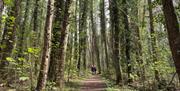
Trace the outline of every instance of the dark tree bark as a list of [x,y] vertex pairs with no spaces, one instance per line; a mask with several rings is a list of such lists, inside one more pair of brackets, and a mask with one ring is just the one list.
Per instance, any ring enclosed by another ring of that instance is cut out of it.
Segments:
[[[21,2],[21,0],[15,0],[15,4],[13,8],[12,6],[12,8],[8,14],[10,16],[7,19],[6,24],[5,22],[5,27],[1,43],[1,45],[5,46],[3,47],[1,47],[0,50],[0,60],[3,60],[0,63],[0,72],[2,72],[1,74],[5,74],[3,72],[7,72],[5,70],[5,66],[6,68],[9,64],[9,63],[6,59],[7,57],[11,57],[11,54],[14,47],[15,42],[16,32],[17,28],[19,11],[20,7],[19,6]],[[11,18],[14,17],[14,19]]]
[[[4,8],[4,3],[3,0],[0,0],[0,30],[2,30],[1,28],[2,28],[2,13]],[[0,33],[0,34],[2,34]],[[0,36],[0,37],[2,37]],[[1,40],[1,38],[0,39]]]
[[0,25],[1,23],[1,19],[4,6],[4,4],[3,0],[0,0]]
[[[2,13],[4,8],[4,4],[3,0],[0,0],[0,30],[2,30]],[[1,36],[3,34],[1,33],[0,33]],[[1,37],[0,35],[0,39],[1,41]]]
[[55,7],[55,16],[54,14],[55,18],[53,24],[54,24],[53,27],[53,34],[52,38],[53,36],[52,43],[52,48],[50,65],[48,74],[48,78],[50,81],[54,81],[55,82],[57,77],[56,77],[59,72],[58,71],[59,61],[57,60],[61,60],[59,58],[59,54],[60,50],[59,52],[60,47],[58,46],[60,43],[59,38],[60,40],[61,36],[60,34],[61,34],[59,30],[61,30],[62,25],[61,27],[63,21],[64,7],[65,1],[63,0],[60,1],[56,0]]
[[39,22],[38,18],[39,10],[39,1],[41,0],[36,0],[35,2],[34,15],[33,13],[34,23],[33,29],[36,33],[38,30],[38,23],[39,25],[38,21]]
[[79,70],[80,66],[78,62],[79,62],[78,58],[79,60],[78,56],[79,58],[79,51],[78,47],[79,49],[78,42],[78,4],[79,0],[76,0],[75,13],[75,24],[76,28],[75,39],[74,38],[75,44],[75,49],[74,50],[76,51],[74,57],[75,61],[76,59],[78,64],[77,63],[77,68],[79,71],[81,70]]
[[42,59],[40,71],[38,80],[36,90],[39,91],[43,91],[45,89],[46,81],[48,73],[49,63],[50,58],[51,46],[51,36],[52,26],[54,11],[54,0],[48,0],[48,9],[47,11],[46,22],[44,36],[44,45]]
[[180,82],[180,34],[179,25],[176,14],[175,15],[175,11],[173,5],[173,1],[171,0],[162,0],[163,7],[163,11],[165,16],[165,20],[168,34],[168,36],[170,47],[172,54],[174,62],[176,69],[177,75],[178,73],[179,80]]
[[4,5],[4,4],[3,0],[0,0],[0,12],[2,12]]
[[111,3],[112,7],[111,5],[112,9],[112,13],[111,17],[112,15],[112,20],[111,22],[113,26],[112,32],[113,31],[114,31],[113,34],[114,38],[113,39],[113,44],[114,42],[113,47],[113,63],[115,68],[116,74],[116,84],[120,84],[118,83],[122,82],[122,75],[120,69],[120,61],[119,63],[120,58],[119,55],[120,57],[119,52],[119,45],[120,39],[119,41],[120,29],[120,21],[119,16],[118,1],[116,0],[115,0],[111,1]]
[[69,15],[69,9],[72,2],[72,0],[66,0],[65,5],[64,15],[63,16],[63,20],[60,31],[61,31],[61,37],[59,41],[60,41],[59,50],[59,55],[58,53],[59,57],[58,59],[59,64],[57,76],[55,77],[57,77],[56,81],[57,85],[59,85],[60,90],[63,90],[64,84],[64,68],[65,64],[64,64],[65,62],[66,52],[68,37],[68,31],[67,29],[69,17],[70,13]]
[[[79,55],[77,64],[78,74],[79,75],[80,75],[81,67],[81,53],[82,49],[80,45],[81,45],[80,35],[79,36],[78,34],[79,39],[78,43],[79,41],[78,49],[79,49],[78,53],[79,51],[78,55]],[[79,23],[78,28],[79,26],[79,31],[78,29],[79,35],[80,33],[81,28],[80,30],[81,27],[81,16],[82,8],[81,10],[82,6],[82,0],[78,0],[79,2],[79,16],[78,14],[79,18],[78,21]]]
[[122,15],[123,13],[123,17],[124,21],[123,19],[124,26],[125,32],[124,30],[125,34],[125,42],[126,40],[125,44],[126,42],[125,52],[127,64],[127,69],[128,77],[128,81],[129,83],[133,81],[133,80],[130,75],[132,74],[131,60],[130,55],[130,33],[131,33],[129,28],[128,13],[127,4],[127,0],[123,0],[122,4],[124,5]]
[[[39,10],[40,6],[39,8],[40,5],[39,4],[40,0],[35,0],[35,6],[33,14],[33,25],[34,23],[33,27],[33,31],[35,35],[36,38],[33,39],[33,45],[32,43],[33,47],[37,47],[38,44],[40,44],[39,41],[35,41],[40,39],[39,38],[38,35],[40,34],[39,31],[40,28],[39,27],[40,24],[39,19],[39,13],[40,11]],[[36,60],[38,59],[33,58],[34,62],[35,60],[34,66],[35,70],[34,74],[36,75],[38,72],[38,67],[39,61]]]
[[100,7],[101,5],[100,9],[101,15],[100,16],[101,20],[100,18],[101,22],[101,27],[102,39],[105,50],[105,57],[106,67],[108,70],[109,66],[109,58],[107,46],[107,41],[106,28],[106,23],[105,10],[105,1],[103,0],[101,0]]

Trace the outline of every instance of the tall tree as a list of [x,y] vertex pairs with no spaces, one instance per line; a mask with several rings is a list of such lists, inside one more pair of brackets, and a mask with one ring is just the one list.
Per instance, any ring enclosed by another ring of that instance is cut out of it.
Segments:
[[[135,36],[135,39],[137,39],[133,42],[137,43],[135,45],[136,50],[135,51],[136,56],[136,60],[138,64],[139,68],[138,66],[137,73],[137,74],[140,78],[141,76],[141,78],[144,83],[145,79],[145,69],[144,71],[145,67],[144,69],[144,63],[142,57],[142,48],[141,39],[142,41],[141,35],[140,26],[137,25],[142,24],[142,26],[144,22],[142,19],[142,23],[140,23],[140,20],[138,16],[139,11],[138,8],[139,10],[138,5],[139,1],[134,1],[134,5],[135,5],[132,10],[133,14],[134,17],[135,15],[135,17],[132,21],[132,28],[136,30],[134,32]],[[144,19],[144,12],[143,13],[142,17],[143,16]],[[143,12],[144,10],[144,9],[143,7]]]
[[165,16],[165,20],[168,34],[169,43],[171,50],[174,62],[176,69],[177,75],[178,73],[179,80],[180,82],[180,60],[179,62],[180,58],[180,34],[179,25],[176,14],[175,15],[175,11],[173,5],[173,0],[162,0],[163,7],[163,11]]
[[[40,21],[39,17],[41,17],[37,15],[39,15],[40,1],[41,0],[35,0],[35,6],[33,14],[33,25],[34,23],[33,28],[33,32],[35,36],[35,38],[33,40],[32,46],[36,48],[38,47],[38,44],[40,44],[39,41],[35,41],[37,40],[41,40],[37,38],[39,38],[40,30],[40,26],[39,28],[40,24],[40,23],[39,19]],[[38,70],[38,68],[37,67],[39,62],[34,58],[33,60],[35,60],[35,68],[34,66],[35,70],[34,74],[37,74]]]
[[125,44],[126,42],[125,52],[127,64],[127,68],[128,78],[128,82],[132,82],[132,79],[130,75],[132,74],[132,67],[130,66],[132,66],[131,62],[130,53],[130,33],[131,33],[129,28],[128,13],[127,4],[127,0],[123,0],[122,3],[124,5],[123,8],[123,14],[122,12],[123,16],[123,20],[124,26],[125,32],[124,30],[125,34],[125,42],[126,40]]
[[[27,35],[26,37],[27,31],[28,29],[29,31],[29,25],[28,24],[30,21],[29,22],[30,18],[29,16],[31,12],[29,8],[31,7],[32,3],[31,2],[33,1],[27,0],[26,3],[25,10],[24,14],[25,12],[23,22],[21,28],[20,26],[20,31],[18,33],[19,37],[18,35],[18,40],[19,40],[17,44],[18,51],[18,55],[16,55],[20,58],[24,57],[24,53],[22,53],[26,50],[24,49],[27,48],[27,40],[26,42],[27,38]],[[23,62],[20,63],[23,64]]]
[[33,29],[36,33],[38,30],[38,23],[39,25],[38,21],[39,23],[38,18],[39,11],[38,7],[39,9],[39,4],[40,0],[35,0],[35,5],[33,17],[34,17],[34,25]]
[[120,57],[119,52],[119,43],[120,39],[119,41],[120,29],[120,24],[119,13],[119,9],[118,7],[119,3],[118,5],[119,0],[118,1],[116,0],[112,0],[111,3],[111,9],[109,10],[112,10],[111,13],[112,11],[111,15],[112,13],[111,18],[112,16],[112,22],[111,20],[112,25],[111,26],[113,27],[111,31],[113,31],[113,37],[114,35],[113,42],[113,63],[115,68],[116,74],[116,84],[120,84],[118,83],[122,82],[122,76],[120,68],[120,61],[119,63],[120,58],[119,55]]
[[49,70],[48,75],[49,80],[54,81],[56,81],[57,75],[59,73],[58,71],[59,61],[57,60],[61,60],[59,58],[59,55],[58,55],[60,51],[59,52],[60,47],[59,46],[60,42],[59,40],[61,37],[61,31],[60,31],[62,26],[61,26],[63,22],[64,8],[65,1],[63,0],[60,1],[56,0],[55,7],[55,13],[54,17],[55,17],[53,24],[53,34],[52,38],[53,36],[52,43],[52,47],[51,58]]
[[65,5],[65,7],[64,12],[62,25],[60,25],[61,27],[60,32],[61,30],[61,37],[59,41],[60,41],[59,48],[60,48],[59,51],[59,55],[58,53],[59,57],[58,59],[59,65],[58,70],[56,82],[58,86],[59,85],[58,87],[62,90],[64,86],[64,69],[65,63],[66,51],[68,39],[68,29],[67,29],[69,17],[70,13],[69,12],[70,6],[72,2],[72,0],[66,0]]
[[[152,1],[150,0],[148,0],[148,4],[149,8],[147,9],[149,9],[149,13],[150,27],[150,31],[151,41],[152,55],[153,62],[155,66],[157,65],[155,63],[158,61],[157,56],[157,47],[156,38],[156,34],[154,30],[154,22],[152,8],[153,8],[152,3]],[[155,79],[159,82],[160,81],[159,74],[158,70],[157,69],[153,69],[155,70]]]
[[[3,0],[0,0],[0,29],[1,31],[2,23],[2,13],[4,8],[4,4]],[[0,39],[1,41],[1,37],[0,35]],[[1,34],[1,33],[0,32],[0,34]]]
[[105,10],[105,0],[101,0],[100,5],[100,9],[101,15],[100,13],[101,27],[102,41],[104,46],[105,52],[105,57],[107,58],[105,58],[107,70],[109,67],[109,58],[107,46],[107,41],[106,28],[106,23]]
[[94,4],[94,0],[91,0],[91,9],[90,14],[91,22],[92,36],[92,53],[94,54],[91,54],[95,57],[91,60],[94,60],[93,63],[93,65],[95,65],[95,61],[97,62],[98,70],[100,74],[101,72],[101,66],[100,63],[101,65],[100,60],[100,53],[98,47],[98,42],[97,44],[98,40],[97,34],[96,30],[97,32],[96,23],[94,20],[94,16],[93,12],[94,12],[93,6]]
[[[15,38],[18,26],[17,23],[18,25],[18,19],[19,11],[20,7],[19,6],[21,2],[21,0],[15,0],[14,3],[15,3],[13,7],[11,7],[10,11],[8,13],[8,18],[6,20],[5,27],[1,43],[0,44],[4,46],[5,47],[0,47],[0,60],[3,60],[0,63],[0,69],[1,69],[0,71],[3,72],[3,71],[5,72],[5,69],[3,69],[9,65],[9,63],[6,59],[7,57],[11,57],[11,54],[14,47],[15,42]],[[4,74],[4,73],[0,73],[3,74]]]
[[79,53],[78,68],[80,72],[81,60],[83,60],[83,67],[85,71],[86,68],[86,57],[85,59],[86,55],[86,45],[85,47],[86,43],[86,30],[87,20],[87,16],[88,4],[89,0],[79,0],[79,10],[80,8],[79,15],[79,44],[80,42],[79,49]]
[[1,17],[4,6],[4,4],[3,0],[0,0],[0,19]]
[[52,26],[54,11],[54,0],[48,0],[48,9],[47,11],[46,22],[44,36],[44,45],[41,65],[39,76],[36,89],[38,91],[43,91],[45,88],[46,82],[48,71],[49,63],[51,48],[51,36]]

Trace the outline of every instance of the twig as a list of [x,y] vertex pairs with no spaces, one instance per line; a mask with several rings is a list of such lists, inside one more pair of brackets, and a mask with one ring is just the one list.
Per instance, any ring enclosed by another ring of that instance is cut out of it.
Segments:
[[176,75],[176,72],[175,72],[171,80],[168,85],[168,86],[171,85]]

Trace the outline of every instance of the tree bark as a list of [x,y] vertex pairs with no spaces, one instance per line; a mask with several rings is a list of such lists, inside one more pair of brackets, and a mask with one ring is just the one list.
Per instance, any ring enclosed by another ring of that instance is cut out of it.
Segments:
[[[6,59],[7,57],[11,57],[11,54],[14,47],[16,34],[18,26],[17,23],[18,25],[18,19],[19,11],[20,7],[19,6],[21,2],[21,0],[15,0],[15,4],[13,8],[12,6],[12,11],[11,9],[8,15],[10,16],[7,19],[6,24],[5,22],[5,27],[1,43],[0,44],[6,47],[3,48],[2,46],[0,49],[0,60],[3,60],[0,63],[0,71],[2,72],[6,72],[5,70],[5,66],[6,68],[9,64],[9,63]],[[5,74],[3,73],[2,73],[0,74]],[[14,19],[11,18],[13,17]]]
[[[1,22],[2,14],[4,6],[4,4],[3,0],[0,0],[0,26],[1,26]],[[2,27],[0,27],[0,28],[1,28]]]
[[48,74],[48,78],[50,81],[54,81],[55,82],[57,77],[56,77],[59,72],[58,68],[59,64],[59,61],[57,60],[61,60],[59,58],[59,54],[60,50],[59,52],[60,47],[59,46],[60,42],[59,40],[61,37],[60,32],[62,31],[60,31],[62,26],[61,26],[63,22],[64,7],[65,5],[64,6],[65,1],[63,0],[60,1],[56,0],[55,7],[55,13],[54,17],[55,17],[53,24],[54,24],[53,29],[53,34],[52,38],[53,36],[52,44],[52,48],[50,65]]
[[[158,60],[157,58],[158,54],[157,56],[157,50],[156,52],[157,48],[156,50],[157,46],[156,39],[156,35],[154,34],[156,34],[154,30],[154,25],[153,24],[154,22],[152,8],[152,1],[150,0],[148,0],[148,4],[149,8],[147,9],[149,9],[149,13],[150,25],[150,32],[151,40],[151,44],[152,48],[151,46],[152,50],[152,58],[154,63],[155,67],[158,65],[155,64]],[[155,79],[159,82],[160,81],[159,74],[158,70],[157,69],[153,70],[155,71]]]
[[128,13],[127,4],[127,0],[123,0],[122,4],[124,5],[123,8],[123,13],[122,11],[123,16],[123,20],[124,26],[125,32],[124,30],[125,34],[125,39],[126,43],[125,41],[126,45],[125,48],[125,52],[127,64],[127,69],[128,79],[128,83],[132,82],[133,80],[130,75],[132,74],[131,60],[130,55],[130,33],[131,33],[129,28]]
[[69,9],[72,2],[72,0],[66,0],[65,4],[65,8],[63,17],[63,21],[61,26],[61,30],[59,31],[61,31],[61,35],[59,49],[60,47],[59,52],[59,59],[58,57],[59,61],[58,60],[59,64],[58,70],[59,70],[56,77],[57,77],[56,81],[57,85],[59,85],[60,90],[63,90],[64,84],[64,68],[65,64],[64,64],[65,62],[66,52],[68,37],[68,31],[67,29],[69,17],[70,13],[69,15]]
[[107,42],[106,38],[107,40],[106,31],[106,23],[105,10],[105,1],[103,0],[101,0],[100,6],[100,10],[101,14],[100,16],[101,20],[100,18],[101,22],[101,28],[102,40],[105,50],[105,57],[106,67],[108,70],[109,66],[109,58],[107,46]]
[[[20,58],[24,57],[26,56],[22,53],[24,52],[26,47],[27,47],[27,40],[26,42],[27,38],[26,33],[27,33],[28,25],[27,25],[29,21],[30,9],[29,9],[31,5],[32,0],[31,2],[31,0],[27,0],[26,3],[25,11],[23,22],[21,27],[20,25],[20,29],[18,35],[19,35],[18,38],[17,46],[18,50],[18,54],[17,57]],[[22,62],[18,61],[20,62],[18,63],[22,65],[23,64],[23,60]]]
[[[38,14],[39,16],[39,7],[40,9],[39,5],[40,7],[39,2],[41,0],[35,0],[35,6],[33,14],[33,25],[34,23],[33,27],[33,31],[35,35],[35,38],[31,38],[33,39],[33,47],[37,47],[38,44],[40,44],[39,41],[35,41],[40,39],[37,38],[39,38],[38,35],[40,34],[40,30],[38,29],[40,29],[39,24],[40,26],[39,18]],[[33,58],[34,62],[35,60],[34,66],[35,70],[34,74],[36,75],[38,72],[38,67],[39,61],[36,60],[38,59]]]
[[4,5],[4,4],[3,0],[0,0],[0,12],[2,12]]
[[38,31],[38,27],[39,21],[38,20],[39,8],[38,10],[39,6],[39,1],[41,0],[36,0],[35,2],[34,15],[33,13],[34,21],[34,25],[33,29],[36,33]]
[[120,22],[119,15],[118,2],[117,0],[113,0],[111,3],[112,6],[113,4],[112,9],[112,19],[111,23],[114,23],[112,24],[113,26],[112,32],[113,31],[114,31],[113,34],[114,38],[113,39],[113,44],[114,42],[113,47],[113,61],[114,59],[113,63],[115,68],[116,74],[116,84],[118,84],[122,82],[122,75],[120,69],[120,61],[119,63],[120,58],[119,55],[120,57],[119,52],[119,45],[120,39],[119,41],[120,29]]
[[44,36],[44,45],[42,59],[40,71],[37,85],[36,90],[39,91],[43,91],[45,88],[47,76],[48,73],[49,63],[51,48],[51,36],[52,26],[54,11],[54,0],[48,0],[48,9],[47,11],[46,22]]
[[176,68],[176,72],[177,72],[179,79],[179,83],[180,81],[180,34],[179,25],[176,14],[175,15],[175,11],[173,5],[173,1],[171,0],[162,0],[163,7],[163,11],[165,16],[166,27],[167,27],[168,36],[170,47],[172,54],[174,62]]
[[80,9],[79,16],[80,20],[79,18],[79,44],[80,42],[79,49],[79,56],[78,65],[79,67],[78,68],[80,73],[80,67],[81,69],[80,65],[81,67],[81,58],[83,61],[83,67],[85,72],[86,68],[86,58],[83,57],[86,57],[86,45],[85,47],[86,43],[86,30],[87,18],[87,14],[88,4],[89,0],[79,0],[79,5]]
[[145,71],[144,63],[142,57],[143,56],[142,51],[141,35],[140,26],[138,26],[138,24],[139,22],[142,26],[143,29],[144,25],[143,27],[144,22],[144,18],[145,16],[144,12],[145,8],[143,6],[143,12],[142,13],[143,15],[142,16],[143,18],[141,22],[140,23],[140,19],[138,17],[138,12],[139,14],[138,7],[138,1],[134,1],[136,6],[134,7],[132,11],[134,12],[134,15],[132,15],[136,17],[133,21],[133,29],[135,29],[135,34],[134,32],[136,39],[135,37],[136,41],[135,40],[136,44],[136,47],[135,45],[136,50],[135,54],[136,52],[136,60],[138,64],[139,68],[138,66],[137,72],[137,76],[141,77],[141,81],[143,81],[143,87],[144,89],[145,74],[146,74]]

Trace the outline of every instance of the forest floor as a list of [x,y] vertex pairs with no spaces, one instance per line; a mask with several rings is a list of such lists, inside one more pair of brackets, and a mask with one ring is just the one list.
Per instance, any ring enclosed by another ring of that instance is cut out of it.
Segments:
[[82,84],[80,88],[80,91],[106,91],[107,87],[105,82],[103,81],[99,75],[93,75],[93,76],[83,81],[82,80]]

